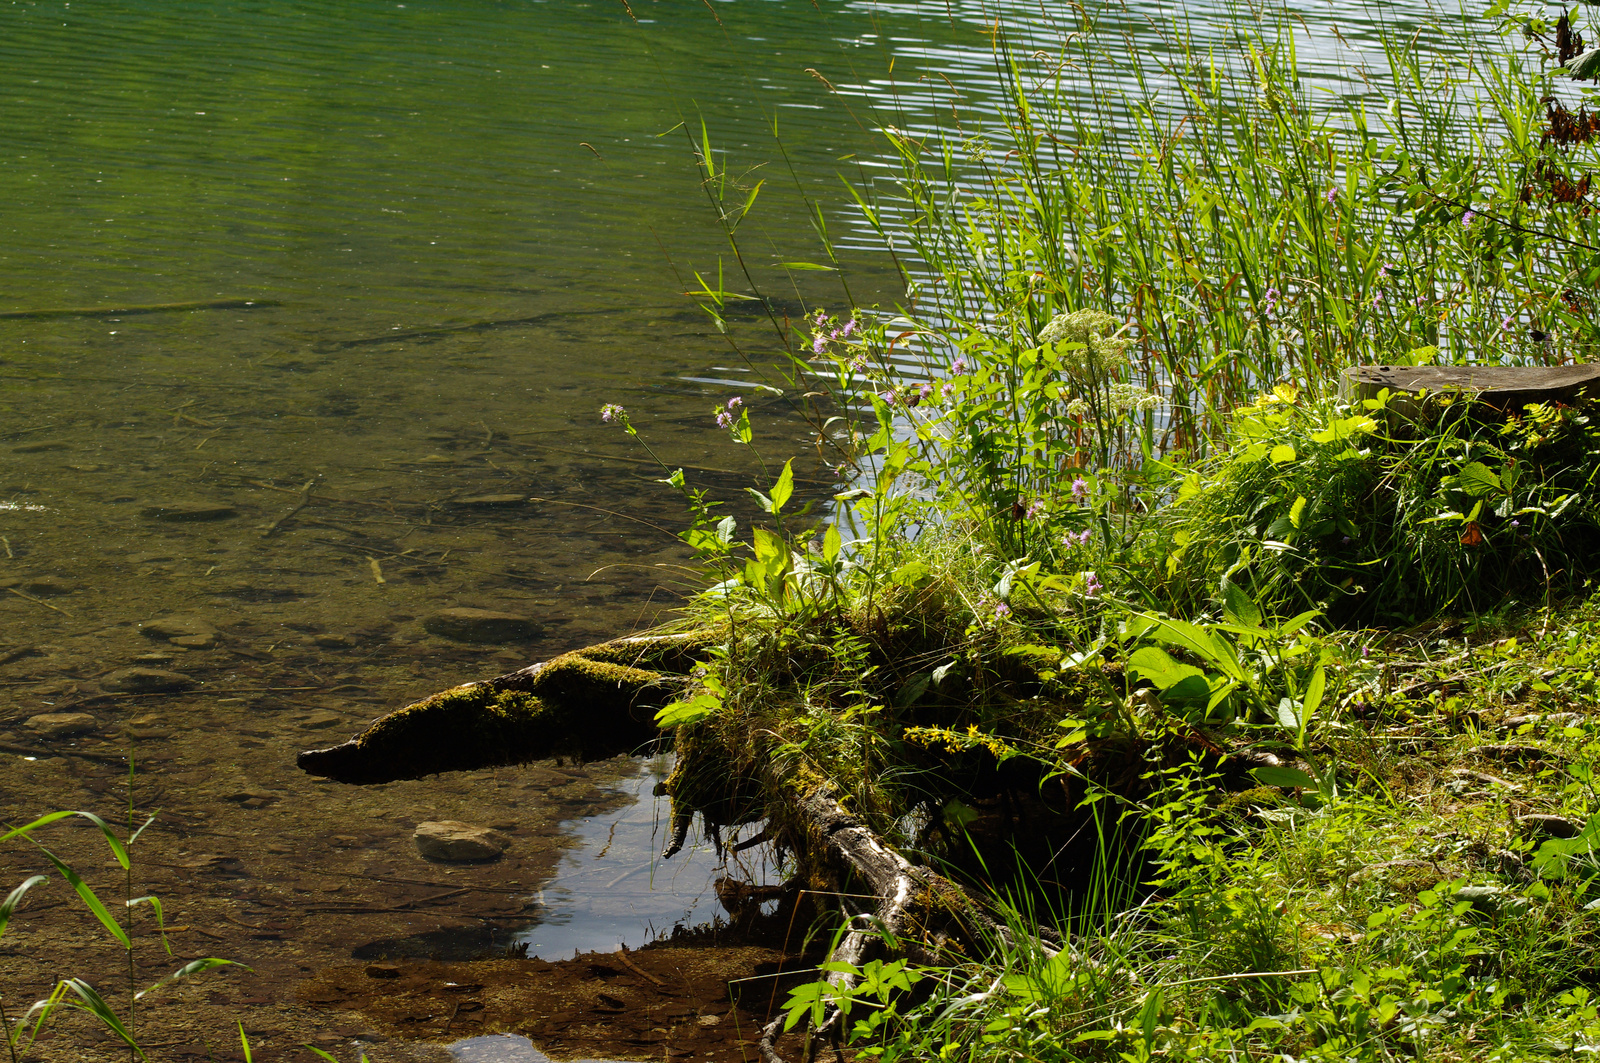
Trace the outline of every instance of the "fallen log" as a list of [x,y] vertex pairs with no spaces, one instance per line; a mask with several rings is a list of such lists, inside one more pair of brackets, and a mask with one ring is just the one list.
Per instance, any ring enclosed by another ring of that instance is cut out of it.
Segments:
[[[523,763],[565,752],[588,758],[631,752],[657,735],[652,709],[683,690],[690,672],[718,641],[713,634],[697,632],[617,640],[486,680],[454,687],[382,717],[341,746],[300,752],[297,763],[306,772],[348,783],[373,784],[443,772]],[[848,809],[830,780],[801,772],[785,776],[770,758],[758,783],[762,807],[752,807],[748,796],[730,806],[726,787],[703,787],[707,776],[726,784],[717,764],[689,763],[715,754],[691,738],[679,742],[679,767],[666,787],[673,800],[674,842],[663,856],[675,853],[693,814],[700,812],[713,836],[721,824],[767,818],[769,835],[822,890],[839,894],[848,925],[828,958],[858,968],[877,952],[935,966],[970,958],[1009,934],[987,903],[943,875],[908,860]],[[765,1063],[783,1063],[775,1047],[784,1023],[781,1015],[762,1030],[759,1045]],[[842,1034],[841,1015],[835,1008],[812,1035],[836,1041]],[[827,975],[834,987],[845,991],[857,977],[848,970]],[[1040,939],[1037,947],[1052,955],[1058,947]]]

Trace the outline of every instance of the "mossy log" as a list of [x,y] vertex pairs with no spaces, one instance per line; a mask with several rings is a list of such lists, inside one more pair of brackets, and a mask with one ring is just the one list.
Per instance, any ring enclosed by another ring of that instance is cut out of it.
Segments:
[[581,650],[493,678],[450,688],[378,719],[363,732],[340,746],[301,752],[297,765],[306,772],[348,783],[375,784],[447,772],[517,764],[560,755],[591,759],[633,751],[660,735],[653,722],[654,711],[682,688],[685,676],[712,642],[704,632],[622,639]]

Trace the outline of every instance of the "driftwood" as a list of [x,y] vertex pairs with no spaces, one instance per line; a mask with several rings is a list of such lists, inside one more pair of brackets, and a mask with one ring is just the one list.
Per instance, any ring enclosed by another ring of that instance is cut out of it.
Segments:
[[[705,633],[624,639],[583,650],[481,682],[456,687],[389,714],[343,745],[300,753],[297,763],[306,772],[349,783],[372,784],[447,771],[516,764],[567,752],[591,758],[632,751],[656,735],[652,710],[683,689],[686,676],[713,643]],[[841,904],[849,924],[828,958],[857,968],[877,953],[904,956],[922,964],[949,963],[1010,935],[985,903],[946,877],[906,859],[847,809],[829,780],[782,777],[773,766],[760,784],[767,801],[768,835],[801,856],[802,867],[850,887]],[[759,1048],[765,1063],[784,1063],[776,1051],[784,1020],[782,1014],[761,1030]],[[681,794],[674,792],[674,843],[663,856],[675,852],[694,810],[680,807]],[[842,1035],[842,1014],[835,1008],[812,1035],[837,1042]],[[853,982],[852,974],[832,971],[827,980],[843,991]],[[1059,948],[1041,939],[1035,945],[1049,955]]]
[[1374,399],[1382,390],[1388,390],[1406,415],[1415,416],[1418,395],[1464,394],[1472,399],[1475,406],[1501,414],[1517,413],[1528,404],[1557,402],[1571,406],[1600,398],[1600,364],[1546,367],[1472,366],[1363,366],[1346,369],[1342,389],[1357,400]]

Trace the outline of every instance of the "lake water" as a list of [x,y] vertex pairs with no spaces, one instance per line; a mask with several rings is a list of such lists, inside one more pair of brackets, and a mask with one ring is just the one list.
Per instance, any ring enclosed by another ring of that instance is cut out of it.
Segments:
[[[240,958],[256,969],[210,997],[195,989],[187,1022],[224,1028],[243,1012],[265,1041],[333,1035],[292,998],[297,979],[381,943],[471,932],[498,943],[530,924],[527,895],[560,871],[566,827],[616,810],[633,762],[509,769],[352,791],[295,772],[296,750],[340,741],[375,716],[442,688],[651,625],[695,583],[674,536],[683,514],[648,455],[595,416],[602,403],[620,402],[661,456],[718,497],[743,496],[756,464],[711,425],[711,407],[743,395],[769,458],[808,453],[809,430],[781,397],[755,388],[778,362],[772,330],[751,310],[729,316],[746,361],[683,294],[701,276],[748,288],[707,203],[689,139],[706,127],[718,161],[744,188],[767,182],[739,234],[745,264],[780,316],[843,305],[838,276],[779,265],[821,258],[795,179],[822,205],[857,302],[894,302],[897,275],[849,210],[838,178],[880,178],[874,126],[918,127],[950,106],[947,76],[975,111],[993,110],[993,58],[984,27],[997,7],[1031,15],[1037,5],[784,0],[473,0],[342,3],[44,0],[0,5],[0,685],[0,811],[12,821],[61,806],[111,811],[127,796],[119,761],[135,743],[135,802],[163,813],[145,839],[141,872],[188,934],[178,951]],[[497,826],[515,838],[506,860],[477,869],[428,866],[410,845],[416,823],[441,817]],[[63,906],[18,918],[0,949],[28,988],[61,971],[51,958],[94,937]],[[460,605],[518,613],[539,631],[516,644],[459,644],[426,633],[428,614]],[[558,948],[615,948],[621,925],[578,913],[575,899]],[[174,615],[216,630],[187,645],[153,635],[146,622]],[[1313,11],[1360,45],[1372,23],[1359,7]],[[84,712],[80,733],[53,736],[32,717]],[[1166,16],[1152,5],[1110,16],[1110,30]],[[0,870],[16,881],[37,857],[7,849]],[[801,462],[811,498],[827,496],[831,475]],[[72,835],[62,850],[98,862],[89,838]]]

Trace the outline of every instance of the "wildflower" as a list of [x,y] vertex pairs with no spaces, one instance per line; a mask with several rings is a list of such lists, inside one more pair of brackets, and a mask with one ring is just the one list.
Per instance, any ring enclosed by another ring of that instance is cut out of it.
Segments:
[[847,338],[854,334],[858,326],[857,320],[852,317],[839,331],[839,338]]
[[716,413],[716,422],[719,428],[728,428],[732,425],[734,418],[730,412],[723,410]]
[[1037,519],[1044,515],[1046,508],[1045,503],[1041,500],[1035,499],[1029,502],[1024,513],[1025,519],[1032,520]]
[[1425,305],[1426,301],[1426,297],[1422,295],[1418,295],[1413,300],[1413,305],[1419,308]]
[[1477,215],[1475,211],[1469,209],[1464,212],[1461,219],[1461,224],[1463,228],[1470,228]]
[[825,352],[828,341],[828,337],[819,331],[814,337],[812,347],[814,355],[821,355]]
[[1264,294],[1264,311],[1269,314],[1274,311],[1281,297],[1281,292],[1276,287],[1269,287]]
[[918,391],[920,399],[926,399],[931,396],[933,389],[931,384],[924,383],[919,386]]
[[1069,548],[1086,546],[1091,536],[1091,530],[1085,529],[1078,533],[1069,532],[1064,535],[1063,540],[1064,544]]
[[1384,297],[1381,289],[1374,291],[1370,304],[1374,307],[1379,307],[1382,303]]
[[1362,645],[1361,654],[1363,658],[1368,658],[1370,655],[1370,647],[1366,645]]
[[614,404],[606,404],[601,407],[600,414],[601,420],[605,423],[612,423],[626,418],[626,411],[620,405]]
[[1112,315],[1094,309],[1083,309],[1069,313],[1059,314],[1039,331],[1038,340],[1041,345],[1069,344],[1069,349],[1061,352],[1065,369],[1077,377],[1102,377],[1111,374],[1127,362],[1127,351],[1132,345],[1132,340],[1121,335],[1124,329]]
[[1011,613],[1011,610],[1005,602],[997,603],[994,609],[994,618],[996,622],[1004,621]]
[[813,320],[813,327],[819,330],[827,319],[827,312],[824,310],[819,310],[816,314]]
[[964,357],[958,357],[952,366],[952,371],[953,375],[966,375],[969,371],[969,365]]
[[1379,277],[1386,278],[1391,275],[1391,270],[1396,267],[1390,262],[1386,262],[1380,266],[1378,273]]
[[897,388],[891,388],[882,394],[882,398],[888,406],[893,407],[900,405],[901,401],[901,396]]
[[742,398],[738,396],[734,396],[727,401],[727,410],[731,411],[743,406]]
[[1324,198],[1327,203],[1331,205],[1336,204],[1340,197],[1339,190],[1335,187],[1331,187],[1324,193]]
[[1064,411],[1070,416],[1080,418],[1089,413],[1090,409],[1088,402],[1081,398],[1075,398],[1067,403]]
[[1508,315],[1503,318],[1501,326],[1503,331],[1510,331],[1513,326],[1513,316]]
[[1082,477],[1076,477],[1071,486],[1071,491],[1074,502],[1081,503],[1086,500],[1088,493],[1088,484]]
[[940,387],[940,393],[942,398],[947,401],[951,398],[955,390],[955,385],[951,381],[947,381]]
[[1510,523],[1510,527],[1515,528],[1520,528],[1520,520],[1513,519]]
[[1095,573],[1091,571],[1083,572],[1083,592],[1086,597],[1093,597],[1099,595],[1103,588],[1101,582]]

